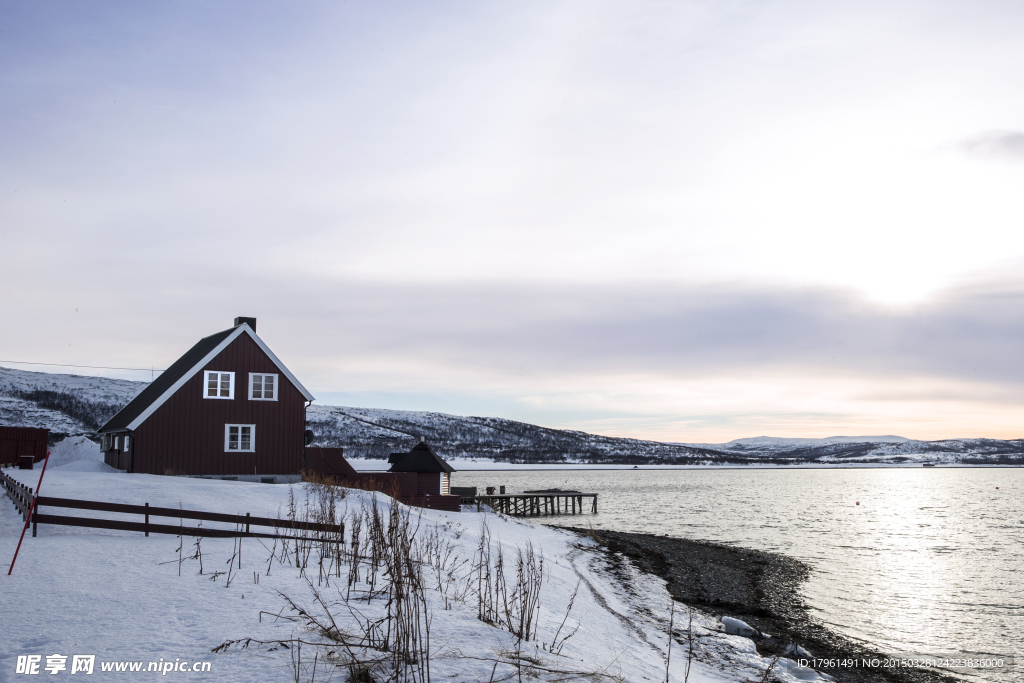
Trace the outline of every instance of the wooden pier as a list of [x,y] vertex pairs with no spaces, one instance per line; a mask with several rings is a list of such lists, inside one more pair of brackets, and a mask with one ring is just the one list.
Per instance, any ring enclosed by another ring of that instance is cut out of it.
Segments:
[[473,497],[479,511],[481,505],[489,505],[495,512],[514,516],[539,516],[544,515],[598,513],[597,493],[584,493],[572,491],[538,491],[510,494],[485,495]]

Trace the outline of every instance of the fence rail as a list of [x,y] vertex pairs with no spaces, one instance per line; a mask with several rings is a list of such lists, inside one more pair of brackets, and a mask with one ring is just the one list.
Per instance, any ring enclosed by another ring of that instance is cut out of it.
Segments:
[[[341,542],[345,526],[298,520],[254,517],[247,513],[243,515],[150,506],[147,502],[143,505],[134,505],[43,496],[37,496],[36,509],[31,518],[33,537],[37,536],[37,525],[71,526],[144,532],[147,536],[151,533],[211,537],[251,537],[274,538],[285,537],[314,542]],[[25,519],[31,510],[33,491],[0,471],[0,477],[5,491]],[[42,507],[87,510],[144,516],[144,522],[40,513]],[[235,524],[237,529],[217,529],[198,526],[185,526],[180,522],[185,519]],[[178,519],[179,525],[150,523],[150,517]],[[312,532],[319,536],[315,538],[287,535],[289,530],[307,534]],[[252,532],[251,526],[272,528],[272,533]]]
[[[37,536],[37,524],[43,524],[134,531],[142,532],[146,534],[153,533],[173,535],[212,537],[238,537],[281,538],[283,534],[263,533],[237,530],[208,528],[178,525],[157,524],[148,522],[138,522],[44,514],[36,512],[32,518],[33,536]],[[299,540],[322,541],[327,539],[305,538]]]
[[8,497],[10,498],[22,516],[23,521],[30,511],[33,494],[33,489],[24,485],[0,470],[0,480]]
[[148,505],[134,505],[40,496],[37,501],[37,507],[52,507],[144,515],[155,517],[209,521],[250,526],[248,525],[321,532],[337,532],[342,525],[333,525],[311,522],[272,518],[253,517],[248,514],[244,515],[218,513],[174,508],[153,507]]

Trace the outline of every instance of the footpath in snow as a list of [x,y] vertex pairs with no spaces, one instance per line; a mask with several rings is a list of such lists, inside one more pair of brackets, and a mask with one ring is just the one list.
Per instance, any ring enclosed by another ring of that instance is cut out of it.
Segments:
[[[311,485],[286,486],[119,473],[104,466],[87,442],[68,441],[56,447],[42,487],[47,496],[281,518],[338,519],[345,524],[344,544],[244,539],[180,537],[69,527],[40,526],[38,538],[26,537],[12,575],[6,576],[23,523],[8,497],[0,495],[0,615],[0,681],[18,681],[33,664],[45,678],[85,674],[83,656],[93,656],[91,680],[165,676],[227,681],[384,680],[398,671],[398,680],[476,682],[519,680],[665,681],[695,682],[761,680],[770,665],[775,681],[817,680],[819,675],[788,660],[760,658],[750,638],[728,634],[717,619],[676,604],[669,657],[670,599],[663,581],[615,561],[592,540],[563,531],[487,512],[448,513],[407,507],[379,494]],[[33,488],[40,471],[3,470]],[[49,509],[49,513],[117,518],[110,513]]]

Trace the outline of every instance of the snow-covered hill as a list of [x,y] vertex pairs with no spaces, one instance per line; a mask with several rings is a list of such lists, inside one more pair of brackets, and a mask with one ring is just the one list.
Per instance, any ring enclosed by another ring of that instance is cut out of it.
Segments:
[[900,436],[889,435],[887,436],[839,436],[820,438],[790,438],[765,436],[736,439],[724,444],[686,444],[691,445],[723,450],[741,450],[746,449],[759,450],[768,448],[785,449],[801,446],[822,445],[840,443],[899,443],[911,440]]
[[148,383],[98,377],[25,371],[0,367],[0,425],[48,428],[57,437],[92,433],[143,389]]
[[841,436],[816,439],[764,437],[739,439],[723,444],[689,444],[733,455],[758,457],[764,460],[788,459],[797,462],[831,464],[1024,464],[1024,439],[1007,440],[985,439],[956,439],[936,441],[920,441],[898,436],[872,436],[854,437]]
[[720,453],[690,446],[594,435],[576,431],[552,429],[501,418],[487,417],[467,417],[431,412],[387,410],[324,406],[312,406],[307,414],[319,445],[344,447],[353,457],[373,459],[386,457],[390,453],[409,449],[420,436],[425,436],[443,456],[451,458],[483,458],[512,463],[598,463],[603,462],[696,464],[721,457]]
[[[351,458],[384,459],[389,453],[408,450],[422,435],[446,458],[469,458],[507,463],[680,465],[775,464],[779,465],[944,464],[1024,464],[1024,440],[962,439],[929,442],[912,440],[897,436],[839,436],[820,439],[761,437],[739,439],[721,444],[669,443],[595,435],[577,431],[553,429],[496,417],[455,416],[445,413],[312,405],[307,414],[318,445],[343,447]],[[74,434],[90,434],[145,387],[146,383],[96,377],[21,371],[0,367],[0,424],[48,427],[57,439]]]

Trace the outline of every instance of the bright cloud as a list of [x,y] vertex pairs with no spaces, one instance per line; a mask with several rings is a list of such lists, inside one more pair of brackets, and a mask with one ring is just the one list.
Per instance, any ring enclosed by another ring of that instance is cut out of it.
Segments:
[[394,4],[179,3],[161,8],[122,3],[8,5],[2,8],[0,142],[0,247],[7,256],[1,311],[20,331],[3,342],[7,358],[120,365],[159,364],[238,314],[257,314],[289,350],[284,355],[326,393],[355,402],[398,402],[393,407],[499,412],[550,424],[607,424],[622,432],[693,440],[687,431],[827,433],[905,424],[908,437],[938,435],[936,396],[958,396],[941,422],[966,434],[1012,435],[1020,386],[1016,270],[1024,260],[1021,147],[1024,10],[1016,3],[767,2]]

